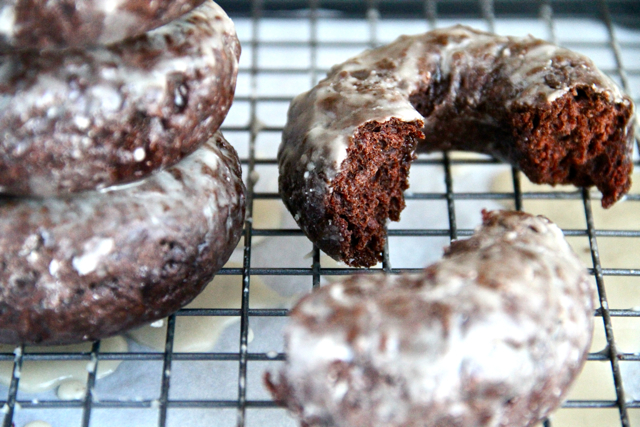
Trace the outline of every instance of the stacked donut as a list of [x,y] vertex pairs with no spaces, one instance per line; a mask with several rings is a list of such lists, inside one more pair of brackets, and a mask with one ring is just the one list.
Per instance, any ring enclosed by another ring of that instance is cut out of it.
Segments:
[[217,131],[231,104],[235,88],[240,48],[232,22],[220,7],[209,0],[159,0],[154,2],[53,0],[34,8],[29,1],[9,0],[0,9],[0,199],[0,342],[54,344],[98,339],[168,315],[193,299],[229,257],[240,237],[244,215],[244,188],[237,154]]

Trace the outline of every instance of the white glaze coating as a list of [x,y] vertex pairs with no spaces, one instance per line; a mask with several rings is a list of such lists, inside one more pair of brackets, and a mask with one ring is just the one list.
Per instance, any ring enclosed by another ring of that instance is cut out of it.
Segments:
[[[84,244],[84,252],[80,255],[75,256],[72,260],[72,264],[75,270],[82,276],[93,272],[99,264],[101,258],[110,254],[114,248],[114,240],[111,238],[101,238],[97,237],[91,239]],[[52,266],[50,262],[49,266],[49,270],[51,273]],[[52,260],[53,263],[56,260]]]
[[14,29],[15,13],[14,8],[8,5],[4,5],[0,11],[0,35],[3,35],[9,39],[13,36]]
[[584,362],[592,334],[595,291],[584,266],[568,245],[560,229],[545,218],[516,213],[494,212],[485,216],[485,223],[470,240],[454,243],[441,261],[427,268],[423,274],[408,276],[359,275],[321,288],[300,301],[292,311],[290,323],[286,331],[287,361],[276,384],[271,383],[272,392],[308,426],[428,427],[446,425],[467,426],[531,426],[558,405]]

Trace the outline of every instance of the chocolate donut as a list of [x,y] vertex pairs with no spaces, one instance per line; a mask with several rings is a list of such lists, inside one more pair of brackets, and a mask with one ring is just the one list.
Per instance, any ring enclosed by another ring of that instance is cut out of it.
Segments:
[[54,195],[101,188],[142,178],[158,168],[170,166],[193,151],[217,129],[226,115],[234,94],[240,48],[232,22],[218,5],[208,0],[204,4],[176,21],[137,37],[114,45],[83,50],[74,49],[45,52],[25,51],[0,55],[0,133],[0,193],[19,195]]
[[390,276],[362,274],[320,288],[305,297],[293,308],[286,332],[286,361],[276,380],[266,373],[265,381],[275,400],[293,412],[305,427],[428,427],[445,426],[468,427],[488,426],[515,427],[532,426],[559,405],[585,362],[593,330],[595,288],[583,265],[565,240],[560,229],[545,218],[517,212],[483,212],[483,226],[469,239],[454,242],[445,252],[444,258],[417,275]]
[[239,161],[234,150],[219,133],[179,164],[136,183],[65,197],[37,199],[0,197],[0,343],[61,344],[103,338],[164,317],[191,301],[226,261],[236,246],[242,231],[245,201]]
[[278,155],[280,174],[280,192],[285,203],[309,238],[328,254],[353,266],[371,266],[380,260],[386,237],[384,227],[387,219],[398,220],[404,205],[403,191],[408,187],[407,176],[415,150],[469,150],[493,155],[518,167],[535,183],[594,185],[603,192],[602,205],[608,207],[629,190],[632,166],[633,104],[587,57],[533,38],[502,37],[459,26],[415,36],[403,36],[390,45],[365,52],[332,69],[328,76],[309,92],[300,95],[292,102]]
[[0,49],[54,49],[109,44],[140,34],[160,26],[186,13],[201,4],[205,0],[161,0],[147,1],[125,0],[2,0],[0,8]]

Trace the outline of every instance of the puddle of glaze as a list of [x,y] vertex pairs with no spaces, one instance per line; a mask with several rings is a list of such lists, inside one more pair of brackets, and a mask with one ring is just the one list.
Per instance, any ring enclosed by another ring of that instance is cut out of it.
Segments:
[[51,424],[48,423],[44,421],[41,421],[37,420],[39,421],[34,421],[30,422],[23,427],[52,427]]
[[86,394],[86,383],[76,380],[69,380],[62,383],[58,388],[56,393],[59,399],[64,400],[76,400],[83,399]]
[[[173,352],[207,352],[213,349],[223,330],[230,325],[240,320],[240,316],[177,316],[176,321],[173,348]],[[198,297],[185,308],[241,308],[242,277],[238,275],[217,275]],[[250,308],[281,308],[290,306],[290,299],[281,296],[270,288],[257,276],[252,276],[250,287]],[[161,324],[156,323],[128,332],[130,337],[142,344],[160,351],[164,350],[166,337],[166,321]],[[229,262],[225,267],[237,268],[241,266]],[[249,340],[253,340],[253,332],[249,330]]]
[[[87,368],[92,362],[87,360],[57,361],[53,360],[35,361],[24,360],[20,375],[19,388],[21,392],[36,393],[50,390],[65,382],[73,380],[85,382],[88,374]],[[91,352],[91,342],[73,345],[63,346],[29,346],[25,348],[25,353],[68,353]],[[119,336],[101,340],[100,347],[100,352],[124,352],[128,350],[126,340]],[[98,364],[98,368],[96,373],[97,379],[101,379],[115,371],[122,361],[116,360],[101,360]],[[12,377],[13,361],[1,361],[0,366],[0,383],[9,386]],[[0,352],[9,353],[15,351],[15,346],[0,345]]]

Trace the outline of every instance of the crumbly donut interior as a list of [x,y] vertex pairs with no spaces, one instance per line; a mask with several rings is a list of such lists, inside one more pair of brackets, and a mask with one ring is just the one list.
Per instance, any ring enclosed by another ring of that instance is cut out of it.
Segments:
[[512,96],[509,91],[495,93],[489,92],[483,94],[477,105],[467,99],[467,93],[460,92],[454,101],[446,101],[438,94],[443,92],[442,88],[424,88],[411,96],[411,102],[420,114],[430,119],[424,130],[425,138],[419,144],[418,151],[458,150],[479,152],[489,154],[518,166],[532,182],[550,184],[571,184],[581,187],[597,186],[603,195],[602,203],[604,207],[609,207],[630,189],[631,183],[629,176],[632,168],[630,148],[626,131],[631,109],[623,104],[612,102],[589,86],[577,86],[562,96],[552,101],[541,100],[533,105],[521,105],[510,108],[504,98]]
[[358,128],[347,151],[347,157],[341,167],[341,171],[332,181],[332,190],[327,194],[326,214],[332,223],[340,229],[339,234],[345,237],[341,244],[344,262],[354,266],[372,266],[381,260],[386,238],[385,226],[387,219],[398,220],[405,205],[403,193],[408,187],[408,177],[410,164],[414,157],[417,140],[422,137],[420,122],[404,122],[394,118],[383,123],[374,121],[368,122]]
[[623,108],[606,100],[601,94],[596,93],[588,86],[571,91],[552,103],[548,107],[520,111],[512,115],[511,121],[515,143],[514,149],[523,153],[518,160],[519,166],[532,182],[573,184],[581,187],[596,186],[603,194],[603,207],[609,207],[630,189],[631,182],[629,178],[632,166],[626,142],[625,125],[628,121],[630,112],[628,108]]

